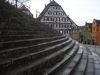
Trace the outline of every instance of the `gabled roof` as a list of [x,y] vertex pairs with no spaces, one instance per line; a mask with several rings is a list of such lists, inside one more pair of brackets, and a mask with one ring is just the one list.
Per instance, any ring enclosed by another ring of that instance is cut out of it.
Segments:
[[24,6],[26,5],[23,5],[19,8],[23,11],[29,11],[29,9]]
[[92,23],[87,23],[87,21],[85,25],[88,26],[92,26]]
[[53,1],[50,2],[44,9],[40,14],[38,18],[40,20],[49,8],[51,6],[57,6],[61,7],[58,3],[53,0]]
[[52,1],[47,5],[50,6],[60,6],[58,3],[53,0],[54,1]]
[[86,21],[85,26],[88,26],[91,30],[92,26],[92,23],[87,23]]
[[100,24],[100,20],[95,20],[98,26]]
[[[41,19],[48,10],[50,6],[61,7],[62,8],[61,5],[60,5],[56,2],[53,0],[44,8],[44,9],[40,14],[38,18],[37,19],[37,20],[41,20]],[[74,24],[76,25],[71,26],[77,29],[78,27],[77,26],[72,19],[68,16],[66,14],[64,10],[62,9],[64,13],[68,19],[69,19],[72,24]]]

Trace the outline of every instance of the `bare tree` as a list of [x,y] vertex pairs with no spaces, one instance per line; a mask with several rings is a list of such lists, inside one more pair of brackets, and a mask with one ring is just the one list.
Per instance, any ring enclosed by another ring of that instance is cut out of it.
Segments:
[[15,0],[15,5],[17,9],[17,6],[18,0]]
[[[29,1],[32,1],[30,0],[5,0],[7,1],[15,5],[15,7],[18,7],[19,4],[23,4]],[[4,1],[4,0],[0,0],[0,1]]]

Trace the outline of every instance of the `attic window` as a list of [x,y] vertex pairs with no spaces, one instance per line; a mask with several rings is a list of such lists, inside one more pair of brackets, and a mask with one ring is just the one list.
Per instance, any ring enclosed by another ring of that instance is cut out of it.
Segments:
[[48,11],[48,14],[51,15],[53,13],[50,11]]
[[48,20],[46,19],[48,18],[44,17],[44,21]]
[[49,17],[47,17],[47,21],[49,21]]
[[55,9],[55,7],[52,8]]
[[57,7],[56,8],[57,10]]

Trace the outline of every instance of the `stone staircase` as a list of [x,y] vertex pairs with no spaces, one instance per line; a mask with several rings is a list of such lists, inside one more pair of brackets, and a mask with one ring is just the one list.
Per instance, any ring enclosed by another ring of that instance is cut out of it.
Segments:
[[[71,38],[66,35],[62,35],[56,31],[47,27],[46,25],[40,25],[43,24],[39,22],[34,20],[31,22],[33,22],[31,27],[25,26],[28,28],[24,29],[19,29],[21,28],[14,30],[9,24],[9,28],[6,28],[7,21],[4,21],[3,19],[3,23],[0,23],[2,26],[5,25],[4,27],[1,27],[0,34],[0,75],[99,75],[100,73],[100,62],[99,57],[96,56],[92,51],[80,44],[76,41],[71,39]],[[13,7],[7,3],[3,3],[2,6],[3,7],[2,11],[7,10],[6,8],[9,6],[10,7],[8,8]],[[22,14],[17,8],[16,10],[17,12]],[[16,23],[13,25],[16,27],[15,25]],[[1,3],[0,6],[1,8]],[[15,13],[17,16],[16,12]],[[44,27],[46,26],[46,28]],[[5,28],[7,29],[4,29]]]

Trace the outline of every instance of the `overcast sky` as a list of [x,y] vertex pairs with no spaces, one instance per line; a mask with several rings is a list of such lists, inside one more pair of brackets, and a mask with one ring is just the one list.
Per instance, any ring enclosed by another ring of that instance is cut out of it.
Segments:
[[[100,0],[55,0],[58,4],[62,6],[62,7],[66,13],[68,16],[69,14],[69,16],[76,24],[80,26],[84,25],[86,21],[88,22],[92,22],[94,18],[97,19],[99,19],[100,21]],[[36,8],[39,12],[43,12],[42,11],[44,8],[46,3],[46,5],[51,1],[49,0],[32,0],[31,3],[31,8],[30,8],[32,13],[33,13],[34,18],[36,15]]]

